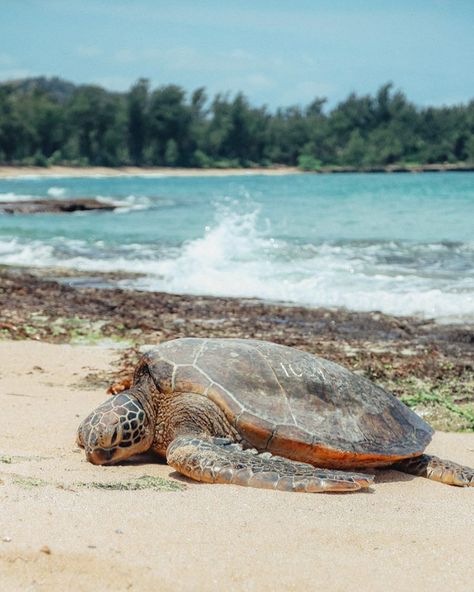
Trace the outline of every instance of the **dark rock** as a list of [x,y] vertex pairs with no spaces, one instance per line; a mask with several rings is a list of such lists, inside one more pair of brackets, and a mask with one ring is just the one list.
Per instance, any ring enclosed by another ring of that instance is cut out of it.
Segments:
[[70,213],[80,211],[110,211],[116,209],[118,206],[111,203],[104,203],[94,199],[82,198],[81,199],[53,200],[42,199],[25,201],[11,202],[0,202],[0,213],[11,214],[25,214],[48,213]]

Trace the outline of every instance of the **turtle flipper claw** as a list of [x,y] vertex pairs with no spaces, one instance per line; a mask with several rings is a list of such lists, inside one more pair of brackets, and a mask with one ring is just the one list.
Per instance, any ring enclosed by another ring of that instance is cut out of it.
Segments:
[[285,458],[273,456],[269,453],[257,454],[252,450],[243,450],[240,445],[223,442],[221,438],[212,438],[188,436],[179,436],[169,446],[166,453],[168,463],[181,473],[195,480],[210,483],[224,483],[254,487],[299,492],[334,492],[353,491],[370,487],[374,476],[363,474],[333,470],[319,469],[309,464],[293,461]]

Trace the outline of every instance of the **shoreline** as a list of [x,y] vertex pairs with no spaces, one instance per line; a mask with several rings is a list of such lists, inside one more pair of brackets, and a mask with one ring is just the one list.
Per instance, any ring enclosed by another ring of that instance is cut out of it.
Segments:
[[82,167],[62,166],[42,167],[0,166],[0,179],[17,178],[30,176],[47,177],[74,177],[78,178],[97,177],[131,177],[135,176],[152,177],[195,177],[199,176],[208,177],[216,177],[250,175],[278,176],[302,173],[295,167],[258,168],[240,169],[210,169],[188,168],[148,167],[134,167],[130,166],[122,167]]
[[383,386],[423,413],[437,429],[474,431],[474,324],[440,324],[431,319],[393,316],[376,311],[362,312],[329,308],[308,308],[280,303],[233,298],[171,294],[118,288],[115,282],[126,277],[118,273],[92,274],[97,281],[91,284],[91,275],[59,270],[37,270],[0,266],[0,339],[29,340],[52,343],[113,344],[122,349],[121,361],[114,374],[108,377],[109,382],[129,378],[142,347],[181,337],[253,338],[271,341],[305,350],[350,368]]
[[135,167],[131,166],[117,167],[101,167],[97,166],[84,167],[62,166],[41,167],[29,166],[0,166],[0,179],[12,179],[26,177],[50,177],[54,178],[69,177],[83,178],[92,177],[130,177],[135,176],[154,177],[217,177],[254,175],[273,176],[282,176],[300,174],[337,174],[360,173],[410,173],[433,172],[474,172],[474,164],[467,164],[463,163],[453,164],[442,164],[376,166],[368,168],[361,168],[345,166],[324,166],[315,171],[305,171],[296,167],[284,166],[245,168],[205,168]]

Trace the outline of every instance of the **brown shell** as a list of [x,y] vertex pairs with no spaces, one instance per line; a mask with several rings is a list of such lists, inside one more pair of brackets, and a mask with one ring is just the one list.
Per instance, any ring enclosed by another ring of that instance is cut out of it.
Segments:
[[249,445],[294,459],[330,466],[381,466],[399,459],[420,454],[431,439],[433,429],[388,391],[336,364],[297,349],[257,340],[221,339],[194,339],[188,338],[163,343],[146,355],[146,362],[157,385],[162,391],[193,392],[206,396],[219,406]]

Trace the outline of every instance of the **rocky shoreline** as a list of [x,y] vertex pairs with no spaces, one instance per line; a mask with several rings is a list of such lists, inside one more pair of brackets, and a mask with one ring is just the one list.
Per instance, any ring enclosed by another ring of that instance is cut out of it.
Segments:
[[124,347],[120,366],[113,376],[97,377],[105,385],[129,376],[143,346],[181,337],[232,337],[264,339],[303,349],[335,361],[387,387],[409,404],[416,407],[439,429],[474,429],[474,325],[445,325],[413,317],[396,317],[377,312],[363,313],[340,309],[306,308],[282,304],[273,304],[257,300],[178,295],[118,289],[115,282],[125,277],[120,274],[94,274],[93,279],[89,275],[63,270],[30,270],[0,267],[0,339],[29,339],[59,343],[73,342],[88,343],[113,342]]
[[118,206],[111,203],[106,203],[90,198],[82,198],[78,199],[70,199],[52,200],[48,199],[26,200],[10,202],[0,202],[0,213],[9,214],[29,214],[46,213],[50,214],[69,213],[91,211],[110,211],[115,210]]

